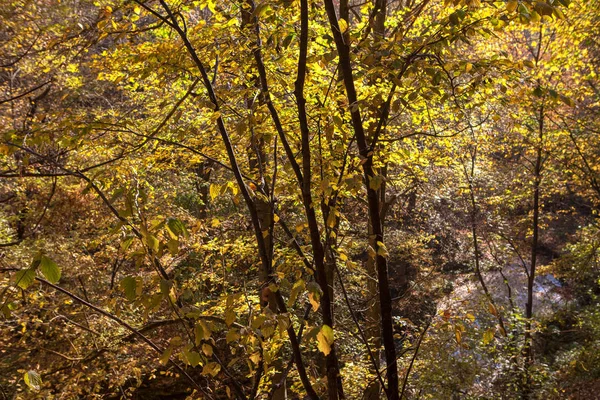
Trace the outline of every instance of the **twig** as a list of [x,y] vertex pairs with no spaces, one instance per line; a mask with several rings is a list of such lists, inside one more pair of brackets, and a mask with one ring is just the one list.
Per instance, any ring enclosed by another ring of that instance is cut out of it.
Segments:
[[400,398],[401,400],[403,396],[405,391],[409,376],[415,360],[418,354],[419,349],[423,339],[425,335],[433,320],[433,319],[428,322],[428,323],[424,329],[419,339],[412,358],[407,371],[404,378],[400,394]]
[[[50,282],[42,278],[36,277],[35,279],[44,284],[51,287],[60,292],[70,297],[78,302],[111,319],[127,329],[144,341],[150,347],[158,353],[162,355],[164,351],[147,337],[139,331],[123,320],[116,316],[90,303],[65,289]],[[209,398],[213,398],[209,394],[205,392],[199,384],[195,382],[193,378],[178,364],[170,358],[168,359],[176,369],[183,375],[198,389],[204,392]]]

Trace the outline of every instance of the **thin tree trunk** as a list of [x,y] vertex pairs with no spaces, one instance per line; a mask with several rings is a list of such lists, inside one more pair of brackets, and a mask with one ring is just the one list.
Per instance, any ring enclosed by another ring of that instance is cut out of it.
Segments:
[[[240,170],[231,140],[222,116],[219,116],[216,121],[219,132],[223,141],[236,182],[241,192],[250,214],[263,271],[267,276],[272,274],[272,259],[262,233],[260,220],[254,200],[247,188]],[[220,105],[207,72],[195,49],[170,8],[164,0],[159,0],[162,7],[167,13],[167,17],[161,15],[139,0],[135,0],[137,4],[149,11],[175,30],[182,40],[188,52],[201,75],[205,87],[216,112],[220,112]],[[299,375],[308,396],[311,400],[315,400],[319,398],[312,386],[306,372],[302,359],[298,341],[292,325],[287,330]],[[277,290],[276,299],[281,312],[286,312],[285,301]],[[269,98],[268,105],[273,106]]]
[[376,189],[370,185],[370,180],[376,176],[373,167],[373,150],[367,141],[358,104],[358,98],[353,78],[353,71],[350,58],[350,48],[339,29],[335,8],[332,0],[324,0],[324,2],[330,25],[331,31],[335,41],[339,59],[339,68],[343,78],[350,110],[351,117],[360,156],[363,160],[362,166],[366,185],[369,213],[370,219],[376,246],[375,246],[377,274],[379,286],[379,297],[381,308],[381,315],[382,335],[386,359],[386,375],[388,383],[387,393],[389,399],[399,400],[399,384],[396,355],[393,333],[392,303],[389,285],[387,261],[383,244],[383,233],[380,212],[380,200]]
[[[533,174],[533,204],[532,229],[532,236],[530,266],[527,285],[527,300],[525,314],[526,319],[525,328],[523,353],[524,359],[524,378],[522,390],[522,399],[529,399],[531,394],[532,386],[530,374],[530,368],[533,363],[532,333],[531,335],[533,312],[533,290],[537,263],[539,234],[539,211],[540,189],[543,159],[543,150],[545,110],[543,100],[539,108],[537,117],[538,121],[538,130],[536,148],[536,159]],[[537,47],[535,57],[535,66],[538,66],[541,58],[541,54],[543,33],[543,26],[540,22]],[[537,86],[541,88],[541,82],[538,78]]]
[[[317,282],[322,290],[321,307],[323,315],[323,324],[329,326],[333,329],[334,324],[330,286],[334,283],[328,281],[325,260],[324,248],[321,240],[311,193],[311,169],[310,136],[306,107],[306,100],[304,96],[304,87],[306,75],[309,20],[308,0],[301,0],[301,21],[300,44],[300,54],[298,62],[298,70],[294,93],[297,100],[301,135],[302,139],[302,198],[308,222],[311,242],[315,264]],[[326,369],[328,396],[328,400],[336,400],[340,397],[343,398],[343,390],[339,381],[339,368],[335,344],[333,342],[330,353],[326,357]]]
[[532,333],[531,335],[533,312],[533,292],[538,253],[539,231],[540,186],[541,182],[544,129],[544,106],[542,105],[539,112],[539,125],[538,140],[536,154],[536,161],[534,169],[533,194],[532,240],[531,249],[530,267],[528,276],[527,291],[525,334],[525,340],[523,353],[525,363],[526,379],[523,390],[523,399],[529,399],[531,392],[531,384],[529,370],[533,362]]

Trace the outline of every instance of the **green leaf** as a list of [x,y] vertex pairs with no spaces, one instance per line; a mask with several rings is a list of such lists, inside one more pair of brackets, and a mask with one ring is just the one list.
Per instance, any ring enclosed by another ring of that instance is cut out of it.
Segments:
[[263,3],[257,5],[254,11],[253,16],[260,17],[264,17],[268,16],[272,13],[272,9],[270,5]]
[[167,221],[167,228],[173,239],[177,239],[179,237],[183,237],[188,238],[189,234],[185,226],[179,219],[175,218],[169,218]]
[[146,243],[149,248],[155,252],[158,252],[160,243],[158,239],[153,235],[152,234],[148,234],[146,237]]
[[204,338],[204,331],[202,326],[200,323],[196,323],[194,330],[195,342],[196,346],[200,345],[200,344]]
[[458,14],[455,12],[449,15],[449,20],[451,25],[458,25],[460,21],[459,20]]
[[295,37],[295,33],[289,33],[284,39],[282,43],[282,47],[287,48],[288,48],[292,41]]
[[170,292],[171,289],[173,285],[173,281],[169,280],[166,280],[162,279],[159,285],[160,287],[161,294],[164,296],[167,296]]
[[15,309],[14,308],[14,304],[13,303],[10,303],[3,305],[0,310],[3,316],[8,319],[9,318],[11,317],[11,310]]
[[124,290],[126,298],[130,301],[132,301],[136,299],[136,289],[137,283],[134,277],[128,276],[123,279],[120,283],[120,287]]
[[566,96],[562,95],[559,95],[559,99],[564,103],[572,107],[576,106],[575,105],[574,101],[570,98]]
[[167,243],[167,248],[172,256],[177,256],[179,252],[179,241],[175,239],[170,239]]
[[127,251],[131,245],[134,239],[134,237],[132,236],[128,236],[121,242],[120,246],[123,251]]
[[172,353],[172,348],[170,345],[163,353],[160,358],[160,362],[162,365],[166,365],[168,363]]
[[49,258],[43,255],[40,260],[40,268],[43,275],[48,281],[54,284],[60,280],[61,276],[61,271],[57,264]]
[[30,389],[35,390],[40,390],[42,382],[41,376],[35,371],[31,370],[24,374],[24,380],[26,384]]
[[15,281],[16,285],[22,289],[26,289],[34,282],[35,278],[35,270],[33,269],[24,269],[26,270],[21,270],[16,273],[15,277]]
[[[199,353],[186,348],[183,352],[183,361],[187,364],[193,367],[199,365],[201,361],[201,357]],[[190,348],[192,347],[191,345]]]

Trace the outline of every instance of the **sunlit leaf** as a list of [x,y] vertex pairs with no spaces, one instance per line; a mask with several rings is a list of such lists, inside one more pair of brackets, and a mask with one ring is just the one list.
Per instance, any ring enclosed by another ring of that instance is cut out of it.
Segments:
[[333,344],[334,338],[333,329],[326,325],[322,325],[321,329],[317,335],[318,347],[319,350],[325,354],[323,355],[328,355],[331,351],[331,345]]
[[26,385],[32,390],[36,391],[40,390],[42,384],[42,380],[41,377],[38,372],[32,370],[28,370],[24,375],[24,380]]

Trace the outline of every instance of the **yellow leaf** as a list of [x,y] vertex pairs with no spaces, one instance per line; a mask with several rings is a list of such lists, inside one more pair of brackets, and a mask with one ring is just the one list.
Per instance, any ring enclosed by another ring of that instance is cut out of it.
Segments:
[[226,337],[226,342],[229,343],[237,340],[241,337],[240,336],[235,329],[231,329],[227,332]]
[[204,354],[208,357],[211,357],[213,353],[213,349],[211,345],[206,343],[202,345],[202,350]]
[[344,20],[346,19],[339,19],[338,22],[339,28],[341,33],[345,33],[346,32],[348,28],[348,23]]
[[328,345],[323,335],[320,331],[317,336],[318,344],[318,349],[326,356],[330,353],[331,349],[330,345],[329,344]]
[[225,322],[228,327],[234,322],[236,318],[236,314],[234,310],[232,309],[230,309],[226,311],[225,316]]
[[336,221],[336,217],[334,213],[329,213],[328,217],[327,218],[327,226],[331,228],[335,227]]
[[213,0],[209,0],[207,4],[208,9],[214,14],[216,13],[216,8],[215,10],[216,2]]
[[204,337],[204,331],[201,324],[197,323],[195,326],[194,330],[195,338],[195,343],[197,347],[200,344]]
[[255,364],[258,365],[259,361],[260,363],[261,356],[259,352],[256,352],[249,356],[250,360]]
[[383,242],[378,241],[377,244],[377,255],[384,257],[388,257],[389,254],[385,245]]
[[486,345],[492,342],[494,338],[494,331],[493,329],[489,329],[485,331],[483,335],[483,344]]
[[298,280],[293,286],[290,292],[288,300],[288,307],[292,307],[296,300],[298,296],[302,291],[305,287],[305,282],[302,280]]
[[498,325],[498,329],[499,329],[502,335],[506,337],[507,336],[507,332],[506,331],[503,327],[502,325]]
[[214,377],[218,374],[221,368],[220,365],[214,362],[213,362],[206,364],[203,368],[202,375],[210,375]]
[[459,329],[455,329],[455,337],[458,344],[461,344],[462,336],[461,330]]
[[491,303],[489,303],[488,306],[489,310],[492,315],[497,316],[498,314],[496,307]]
[[376,253],[373,247],[369,245],[367,248],[367,252],[370,258],[375,258],[376,254]]
[[197,323],[199,326],[197,333],[201,338],[201,340],[206,340],[210,339],[212,332],[210,328],[207,323],[203,320],[201,320]]
[[518,1],[508,1],[506,6],[506,10],[511,13],[513,12],[517,9],[518,5]]
[[331,351],[331,346],[334,340],[333,329],[327,325],[323,325],[320,331],[317,335],[318,349],[322,352],[327,356]]
[[310,303],[311,303],[313,312],[315,312],[318,310],[320,303],[319,295],[316,293],[312,292],[308,294],[308,295]]
[[219,111],[214,111],[210,118],[212,122],[214,122],[218,120],[221,116],[221,112]]
[[374,190],[378,190],[381,186],[384,181],[384,179],[381,175],[377,175],[372,177],[369,179],[369,187]]
[[212,183],[209,188],[209,192],[211,199],[212,200],[213,200],[218,196],[220,192],[220,188],[219,185]]
[[35,390],[35,391],[40,390],[42,384],[42,380],[40,375],[36,371],[30,370],[24,374],[24,380],[26,384],[30,389]]

